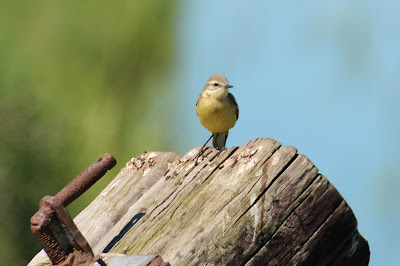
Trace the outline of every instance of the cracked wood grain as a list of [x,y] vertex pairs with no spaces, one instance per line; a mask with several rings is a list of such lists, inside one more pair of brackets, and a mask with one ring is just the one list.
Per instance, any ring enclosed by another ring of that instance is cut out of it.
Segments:
[[93,202],[75,218],[75,222],[96,253],[103,251],[128,254],[159,254],[173,265],[336,265],[352,265],[355,261],[367,266],[369,259],[368,244],[357,231],[357,222],[350,208],[337,191],[306,156],[297,153],[296,147],[284,146],[272,139],[257,139],[246,143],[239,147],[233,147],[220,153],[211,147],[207,147],[197,166],[194,161],[198,152],[198,148],[192,150],[183,156],[167,152],[151,152],[132,159]]

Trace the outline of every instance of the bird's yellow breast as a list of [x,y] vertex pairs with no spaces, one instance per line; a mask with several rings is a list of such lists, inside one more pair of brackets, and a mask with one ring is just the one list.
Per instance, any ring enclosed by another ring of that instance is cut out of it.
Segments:
[[200,97],[198,102],[196,106],[196,110],[200,121],[203,126],[213,133],[218,133],[225,132],[232,128],[235,124],[237,119],[236,114],[236,109],[234,104],[229,101],[227,97],[221,100],[217,100],[216,98],[212,97]]

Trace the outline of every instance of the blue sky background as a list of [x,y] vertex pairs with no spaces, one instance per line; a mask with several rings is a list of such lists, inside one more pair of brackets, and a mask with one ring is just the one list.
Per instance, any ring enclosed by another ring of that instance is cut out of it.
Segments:
[[361,234],[368,240],[371,251],[371,265],[399,265],[397,253],[400,249],[399,151],[400,147],[399,119],[400,83],[400,5],[395,1],[332,1],[328,3],[319,1],[206,1],[185,1],[177,22],[179,41],[176,78],[182,98],[176,109],[177,116],[174,135],[180,144],[179,152],[183,154],[195,146],[201,146],[210,135],[197,120],[194,106],[206,80],[212,73],[223,73],[235,87],[230,91],[235,95],[240,108],[240,117],[228,140],[227,146],[240,146],[247,140],[264,137],[270,137],[285,145],[295,146],[303,154],[307,155],[339,191],[349,204],[357,217]]

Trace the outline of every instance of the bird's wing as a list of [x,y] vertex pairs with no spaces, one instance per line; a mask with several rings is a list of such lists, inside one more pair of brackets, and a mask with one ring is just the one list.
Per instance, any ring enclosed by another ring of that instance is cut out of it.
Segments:
[[239,108],[234,96],[230,93],[228,93],[228,96],[227,96],[232,103],[234,104],[236,111],[236,119],[240,118],[239,117]]
[[[201,96],[200,94],[199,96],[196,103],[196,108],[198,104]],[[198,115],[197,111],[197,107],[196,110],[196,114]]]

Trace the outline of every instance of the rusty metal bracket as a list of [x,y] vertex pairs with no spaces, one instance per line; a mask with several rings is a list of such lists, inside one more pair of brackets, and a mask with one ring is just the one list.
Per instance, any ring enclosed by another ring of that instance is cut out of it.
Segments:
[[84,237],[74,223],[72,218],[66,209],[68,205],[81,195],[103,176],[109,170],[113,168],[116,164],[116,160],[111,154],[105,154],[95,163],[86,169],[74,179],[58,193],[54,196],[45,195],[39,203],[39,210],[31,217],[31,230],[49,257],[53,265],[90,265],[96,261],[101,265],[106,265],[98,255],[94,256],[92,249]]

